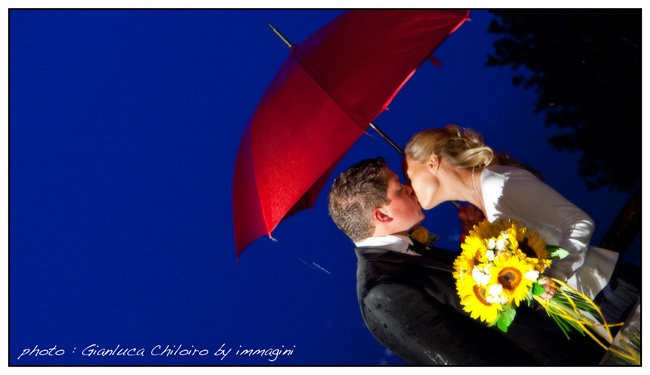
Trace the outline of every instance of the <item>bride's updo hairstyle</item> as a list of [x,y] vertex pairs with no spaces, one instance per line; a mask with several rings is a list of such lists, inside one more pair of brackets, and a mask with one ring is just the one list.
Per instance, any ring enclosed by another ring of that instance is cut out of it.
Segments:
[[442,157],[453,166],[464,168],[481,167],[489,165],[495,159],[495,153],[491,148],[485,145],[482,136],[478,133],[470,129],[464,129],[456,125],[450,124],[441,129],[430,129],[424,130],[414,135],[407,144],[404,151],[404,155],[420,163],[425,163],[434,154]]

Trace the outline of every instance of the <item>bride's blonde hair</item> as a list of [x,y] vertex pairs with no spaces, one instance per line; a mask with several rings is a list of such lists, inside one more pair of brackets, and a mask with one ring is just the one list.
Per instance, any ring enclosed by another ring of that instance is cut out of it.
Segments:
[[491,148],[485,145],[482,136],[478,133],[470,129],[464,129],[456,125],[450,124],[441,129],[430,129],[424,130],[414,135],[407,144],[404,150],[404,156],[408,156],[418,162],[425,163],[433,155],[437,155],[443,158],[453,166],[463,168],[482,167],[490,165],[495,159],[495,153]]

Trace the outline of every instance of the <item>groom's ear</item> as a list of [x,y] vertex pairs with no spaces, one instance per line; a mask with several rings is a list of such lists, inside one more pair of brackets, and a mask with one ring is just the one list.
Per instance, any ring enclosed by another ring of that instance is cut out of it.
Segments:
[[373,211],[373,217],[374,221],[383,223],[388,222],[393,220],[391,216],[390,217],[383,206],[381,207],[375,208]]

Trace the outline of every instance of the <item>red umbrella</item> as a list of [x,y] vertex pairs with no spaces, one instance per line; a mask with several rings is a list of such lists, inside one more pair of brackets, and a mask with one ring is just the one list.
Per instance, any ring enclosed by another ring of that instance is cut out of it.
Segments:
[[419,65],[452,33],[468,18],[469,10],[353,10],[342,14],[299,45],[291,46],[290,54],[262,98],[242,137],[236,158],[233,188],[233,212],[236,254],[237,258],[253,241],[265,234],[269,235],[283,219],[300,210],[312,207],[331,172],[354,142],[364,133],[371,122],[380,114]]

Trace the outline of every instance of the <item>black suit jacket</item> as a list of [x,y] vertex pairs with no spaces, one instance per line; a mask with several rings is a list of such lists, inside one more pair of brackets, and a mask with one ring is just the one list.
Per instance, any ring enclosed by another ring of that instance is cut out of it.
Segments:
[[589,339],[576,333],[568,340],[551,319],[542,311],[522,305],[517,310],[517,316],[506,334],[493,327],[488,327],[466,314],[460,305],[451,271],[456,254],[436,248],[420,257],[387,250],[368,248],[357,248],[357,293],[363,319],[375,338],[387,348],[412,365],[486,365],[509,366],[551,365],[596,365],[606,352]]

